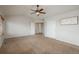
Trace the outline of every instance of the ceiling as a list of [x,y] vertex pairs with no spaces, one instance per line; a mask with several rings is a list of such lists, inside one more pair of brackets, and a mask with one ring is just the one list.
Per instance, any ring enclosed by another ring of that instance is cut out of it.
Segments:
[[5,16],[6,15],[23,15],[28,16],[34,18],[44,18],[53,16],[63,13],[74,10],[79,9],[79,6],[77,5],[40,5],[40,8],[44,8],[44,10],[46,13],[46,15],[43,15],[37,16],[34,14],[31,15],[32,12],[31,9],[35,9],[37,7],[34,5],[0,5],[0,10],[1,8]]

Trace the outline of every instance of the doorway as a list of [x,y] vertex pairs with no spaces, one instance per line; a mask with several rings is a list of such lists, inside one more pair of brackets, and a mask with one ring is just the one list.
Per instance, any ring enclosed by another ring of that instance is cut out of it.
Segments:
[[35,34],[43,34],[44,32],[44,23],[35,23]]

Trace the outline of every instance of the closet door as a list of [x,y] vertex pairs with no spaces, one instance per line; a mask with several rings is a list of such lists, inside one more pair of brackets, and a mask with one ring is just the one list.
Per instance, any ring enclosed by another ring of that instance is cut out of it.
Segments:
[[35,26],[35,33],[38,34],[43,34],[44,30],[43,27],[44,29],[43,23],[36,23]]

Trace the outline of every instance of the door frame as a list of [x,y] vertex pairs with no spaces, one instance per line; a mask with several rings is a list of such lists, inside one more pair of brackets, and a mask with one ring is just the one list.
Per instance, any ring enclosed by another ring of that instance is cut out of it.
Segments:
[[[44,34],[44,22],[38,22],[36,23],[35,23],[35,34]],[[41,31],[43,32],[39,33],[41,32],[38,33],[36,31],[37,31],[36,28],[37,25],[36,24],[41,24],[42,24]]]

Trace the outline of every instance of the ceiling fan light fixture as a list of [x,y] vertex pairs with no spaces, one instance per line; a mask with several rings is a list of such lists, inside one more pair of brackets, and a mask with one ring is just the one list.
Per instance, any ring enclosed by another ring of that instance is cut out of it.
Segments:
[[41,13],[37,12],[36,11],[36,15],[39,15]]

